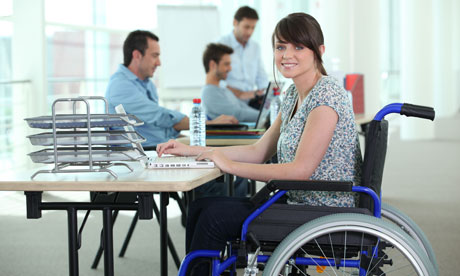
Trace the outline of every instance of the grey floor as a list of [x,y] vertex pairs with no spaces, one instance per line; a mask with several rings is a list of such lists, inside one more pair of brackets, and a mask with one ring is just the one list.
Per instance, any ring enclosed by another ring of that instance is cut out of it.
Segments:
[[[460,254],[460,142],[460,116],[447,119],[439,119],[435,122],[436,130],[436,139],[425,141],[400,141],[398,128],[393,126],[390,138],[384,177],[383,194],[384,200],[408,214],[424,231],[431,242],[437,256],[441,275],[459,275],[456,267]],[[67,234],[66,214],[62,212],[46,212],[40,220],[25,220],[25,201],[23,193],[15,192],[0,192],[0,276],[33,275],[68,275]],[[153,221],[139,221],[125,258],[115,258],[115,275],[160,275],[159,266],[158,225]],[[102,262],[97,270],[89,269],[99,242],[100,228],[102,220],[99,213],[95,211],[84,230],[82,246],[79,252],[80,275],[103,275]],[[169,230],[181,257],[184,255],[184,230],[180,224],[177,209],[172,201],[170,210]],[[114,229],[115,253],[118,251],[131,220],[131,213],[125,211],[119,217]],[[80,199],[88,197],[87,193],[48,193],[44,196],[50,200]],[[171,275],[175,275],[177,271],[170,257],[169,271]]]

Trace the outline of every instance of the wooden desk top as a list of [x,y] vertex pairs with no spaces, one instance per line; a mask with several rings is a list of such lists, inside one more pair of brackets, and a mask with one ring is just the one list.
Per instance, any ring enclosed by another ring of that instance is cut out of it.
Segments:
[[[128,164],[135,171],[131,172],[124,166],[114,166],[109,168],[119,176],[117,180],[107,172],[87,173],[45,173],[39,174],[31,181],[30,176],[38,170],[31,170],[13,173],[4,173],[0,174],[0,191],[99,191],[116,192],[120,191],[133,192],[161,192],[188,191],[220,176],[222,173],[218,168],[208,169],[144,169],[139,162],[129,162]],[[51,165],[45,169],[54,168]]]

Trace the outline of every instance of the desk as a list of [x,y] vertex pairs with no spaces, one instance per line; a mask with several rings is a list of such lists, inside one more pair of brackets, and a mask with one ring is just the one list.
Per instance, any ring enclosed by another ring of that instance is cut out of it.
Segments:
[[[237,139],[233,138],[225,139],[208,139],[210,138],[206,139],[206,145],[209,146],[228,146],[245,145],[249,145],[253,144],[260,139]],[[177,139],[176,140],[184,144],[189,144],[189,137],[181,137]]]
[[[160,238],[161,276],[167,275],[167,208],[169,196],[167,192],[188,191],[222,175],[220,169],[182,169],[148,170],[143,169],[140,163],[128,163],[135,170],[131,172],[124,167],[116,166],[112,168],[118,175],[118,180],[106,173],[40,174],[36,176],[34,181],[29,178],[36,170],[26,171],[8,174],[4,173],[0,174],[0,191],[24,191],[26,195],[27,209],[27,218],[34,219],[41,218],[41,210],[67,210],[68,221],[69,275],[74,276],[78,275],[77,214],[77,210],[99,210],[103,212],[104,248],[104,275],[114,275],[113,258],[112,215],[112,210],[139,210],[139,219],[150,219],[154,216],[152,212],[153,200],[153,192],[160,192]],[[43,191],[91,191],[114,192],[137,192],[138,198],[138,203],[127,204],[123,203],[61,202],[42,202],[41,196]]]

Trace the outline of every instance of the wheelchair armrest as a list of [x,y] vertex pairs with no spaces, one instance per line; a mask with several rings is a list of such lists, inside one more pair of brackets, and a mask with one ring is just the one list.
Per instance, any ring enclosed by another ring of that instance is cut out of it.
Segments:
[[256,205],[261,203],[265,201],[269,198],[270,193],[279,190],[295,190],[318,191],[337,191],[352,192],[353,183],[349,181],[333,181],[311,180],[271,180],[249,200]]
[[267,186],[269,185],[266,185],[261,189],[254,195],[250,198],[250,202],[254,204],[254,205],[258,205],[266,201],[269,197],[271,192],[272,192]]
[[272,191],[281,190],[295,190],[318,191],[339,191],[350,192],[352,191],[353,183],[349,181],[334,181],[312,180],[306,180],[308,181],[300,180],[272,180],[267,183],[267,188]]

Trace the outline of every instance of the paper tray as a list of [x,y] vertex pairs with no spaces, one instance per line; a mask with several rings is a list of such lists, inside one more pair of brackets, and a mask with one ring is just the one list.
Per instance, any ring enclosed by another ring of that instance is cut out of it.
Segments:
[[[137,149],[125,147],[115,147],[111,148],[92,148],[92,158],[93,162],[129,161],[134,161],[139,160],[144,157]],[[89,162],[89,153],[88,148],[72,148],[58,148],[57,155],[58,153],[57,162],[62,163],[85,163]],[[54,149],[45,149],[34,152],[28,154],[34,163],[54,163]]]
[[[96,127],[119,127],[129,125],[133,125],[137,126],[143,124],[143,122],[133,115],[129,114],[90,114],[90,124],[91,128]],[[88,128],[88,118],[86,114],[59,114],[55,116],[56,128]],[[27,118],[25,119],[29,126],[33,128],[49,129],[53,128],[53,116],[41,116],[39,117]]]
[[[144,142],[146,139],[134,131],[92,131],[90,140],[92,145],[120,145],[132,143],[137,143]],[[88,145],[88,131],[63,131],[61,132],[57,132],[57,145]],[[32,145],[49,146],[55,145],[54,144],[53,132],[48,132],[27,136],[31,141]]]

